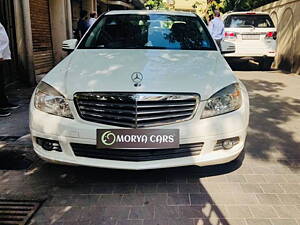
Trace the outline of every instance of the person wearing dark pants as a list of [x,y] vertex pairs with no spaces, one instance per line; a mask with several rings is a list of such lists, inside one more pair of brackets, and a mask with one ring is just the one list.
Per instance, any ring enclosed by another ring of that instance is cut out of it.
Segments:
[[221,18],[220,17],[220,12],[217,10],[214,11],[215,15],[214,20],[213,18],[209,24],[209,29],[210,33],[217,44],[220,50],[221,50],[221,43],[224,38],[225,33],[224,28],[224,24]]
[[6,32],[4,27],[3,27],[1,23],[0,24],[0,117],[5,117],[10,115],[11,114],[9,110],[18,108],[20,106],[11,103],[9,102],[7,97],[5,93],[4,70],[4,62],[8,60],[11,60],[11,55],[9,47],[9,40]]

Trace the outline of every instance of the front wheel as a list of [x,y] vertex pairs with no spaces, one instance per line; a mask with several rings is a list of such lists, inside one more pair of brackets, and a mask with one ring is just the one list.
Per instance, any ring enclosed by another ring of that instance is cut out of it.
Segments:
[[271,66],[273,62],[273,59],[271,58],[263,58],[259,60],[259,66],[262,71],[267,71],[271,69]]

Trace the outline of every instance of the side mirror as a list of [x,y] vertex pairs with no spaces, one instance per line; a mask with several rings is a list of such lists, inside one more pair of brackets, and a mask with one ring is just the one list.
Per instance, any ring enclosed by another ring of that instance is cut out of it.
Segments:
[[78,42],[78,40],[76,39],[71,39],[63,41],[62,48],[63,51],[71,52],[75,49]]
[[221,54],[226,54],[235,53],[236,49],[235,44],[231,42],[227,41],[222,41],[221,44]]

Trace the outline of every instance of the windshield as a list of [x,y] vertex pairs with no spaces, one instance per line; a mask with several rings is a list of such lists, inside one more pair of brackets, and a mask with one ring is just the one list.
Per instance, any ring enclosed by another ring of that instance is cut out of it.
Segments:
[[230,15],[232,16],[228,16],[225,20],[225,27],[240,28],[250,27],[261,28],[272,28],[275,26],[274,25],[270,17],[271,16],[265,15]]
[[154,14],[146,15],[125,14],[123,15],[107,15],[103,17],[98,21],[84,38],[79,47],[81,49],[99,49],[103,48],[108,49],[172,49],[195,50],[216,50],[216,48],[204,25],[200,19],[196,17]]

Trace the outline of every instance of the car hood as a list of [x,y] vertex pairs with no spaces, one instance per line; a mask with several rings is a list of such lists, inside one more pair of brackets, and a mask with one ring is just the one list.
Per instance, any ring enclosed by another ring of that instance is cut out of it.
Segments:
[[[69,99],[73,99],[73,95],[77,92],[157,92],[196,93],[200,94],[202,100],[206,99],[219,90],[228,85],[237,81],[231,70],[221,54],[216,51],[200,51],[178,50],[154,50],[130,49],[126,50],[104,49],[85,49],[87,50],[77,49],[51,72],[45,77],[44,81],[55,87]],[[143,75],[143,79],[139,87],[134,86],[131,75],[135,72],[139,72]],[[63,76],[60,75],[64,72]]]

